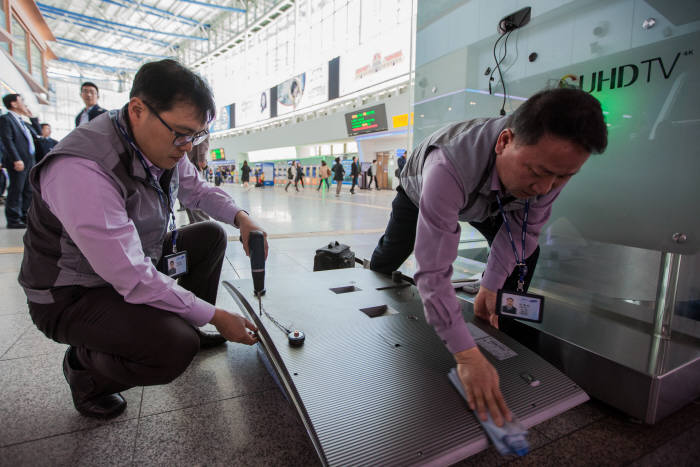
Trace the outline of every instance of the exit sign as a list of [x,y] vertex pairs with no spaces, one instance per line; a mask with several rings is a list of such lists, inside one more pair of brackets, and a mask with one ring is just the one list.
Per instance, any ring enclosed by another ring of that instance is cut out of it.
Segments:
[[347,130],[348,135],[352,136],[388,130],[386,112],[384,103],[379,105],[345,114]]

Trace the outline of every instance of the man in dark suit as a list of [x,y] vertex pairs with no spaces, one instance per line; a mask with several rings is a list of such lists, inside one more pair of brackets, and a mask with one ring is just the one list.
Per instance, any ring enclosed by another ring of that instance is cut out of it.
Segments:
[[357,161],[357,157],[353,157],[351,167],[352,185],[350,191],[351,194],[354,194],[354,189],[355,187],[358,183],[358,178],[360,174],[361,171],[359,162]]
[[77,127],[92,120],[107,110],[98,105],[99,93],[97,85],[91,82],[84,82],[81,86],[81,97],[86,107],[75,117],[75,126]]
[[0,138],[0,205],[4,204],[5,200],[4,195],[6,187],[6,178],[4,173],[2,170],[4,162],[4,156],[6,152],[2,142],[2,138]]
[[[0,137],[5,148],[4,163],[9,173],[10,183],[5,210],[7,221],[7,227],[17,229],[26,227],[26,215],[31,202],[31,187],[27,180],[28,173],[35,163],[36,141],[41,130],[38,121],[27,107],[22,97],[18,94],[8,94],[3,97],[3,102],[9,113],[0,117]],[[30,117],[31,125],[23,120],[23,116]]]
[[47,123],[41,123],[41,137],[37,141],[37,148],[35,158],[37,163],[57,145],[58,141],[52,138],[51,137],[51,126]]

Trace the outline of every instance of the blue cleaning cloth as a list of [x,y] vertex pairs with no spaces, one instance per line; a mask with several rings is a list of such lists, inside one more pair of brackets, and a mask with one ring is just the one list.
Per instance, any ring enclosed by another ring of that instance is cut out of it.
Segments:
[[[527,429],[519,422],[515,418],[510,422],[506,421],[502,427],[498,427],[493,421],[489,413],[487,421],[482,421],[476,411],[473,412],[479,421],[490,439],[500,454],[504,455],[513,454],[520,456],[526,455],[529,451],[529,444],[527,440]],[[456,368],[452,368],[448,374],[448,377],[453,385],[466,401],[467,400],[460,380]]]

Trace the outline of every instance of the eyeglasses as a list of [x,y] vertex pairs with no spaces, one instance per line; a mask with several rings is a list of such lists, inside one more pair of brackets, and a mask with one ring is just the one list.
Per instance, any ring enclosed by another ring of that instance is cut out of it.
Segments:
[[153,108],[151,105],[144,101],[145,105],[174,136],[173,145],[178,146],[184,146],[190,143],[195,146],[201,143],[205,140],[209,133],[207,129],[205,129],[194,134],[185,134],[177,132],[170,127]]

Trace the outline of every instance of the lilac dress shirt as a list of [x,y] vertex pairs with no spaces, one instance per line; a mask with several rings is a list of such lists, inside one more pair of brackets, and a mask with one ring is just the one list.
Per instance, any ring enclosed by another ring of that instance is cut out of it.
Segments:
[[[144,304],[179,314],[195,326],[201,326],[212,320],[215,307],[179,286],[175,280],[159,272],[143,251],[138,233],[127,213],[124,201],[116,184],[100,167],[96,162],[79,157],[64,156],[50,161],[41,173],[40,182],[42,198],[89,262],[95,272],[125,298],[126,303]],[[182,204],[193,209],[202,209],[216,219],[234,226],[234,219],[240,209],[225,191],[207,184],[199,177],[194,167],[185,155],[178,163],[176,169],[179,174],[179,198]],[[147,161],[151,173],[158,179],[164,171]]]
[[[465,202],[466,194],[453,166],[439,148],[431,152],[427,158],[423,170],[423,186],[421,195],[414,252],[418,267],[415,278],[425,309],[426,318],[452,354],[474,347],[475,343],[462,316],[461,308],[451,283],[452,265],[457,255],[460,234],[459,213]],[[500,289],[515,267],[516,262],[505,227],[503,225],[494,239],[481,285],[492,291]],[[530,256],[536,248],[540,230],[550,217],[552,203],[562,190],[563,185],[547,194],[530,199],[525,257]],[[511,225],[513,239],[521,239],[523,210],[516,210],[505,213]],[[501,196],[505,195],[494,164],[492,171],[490,189]],[[516,241],[517,254],[522,255],[522,244]]]

